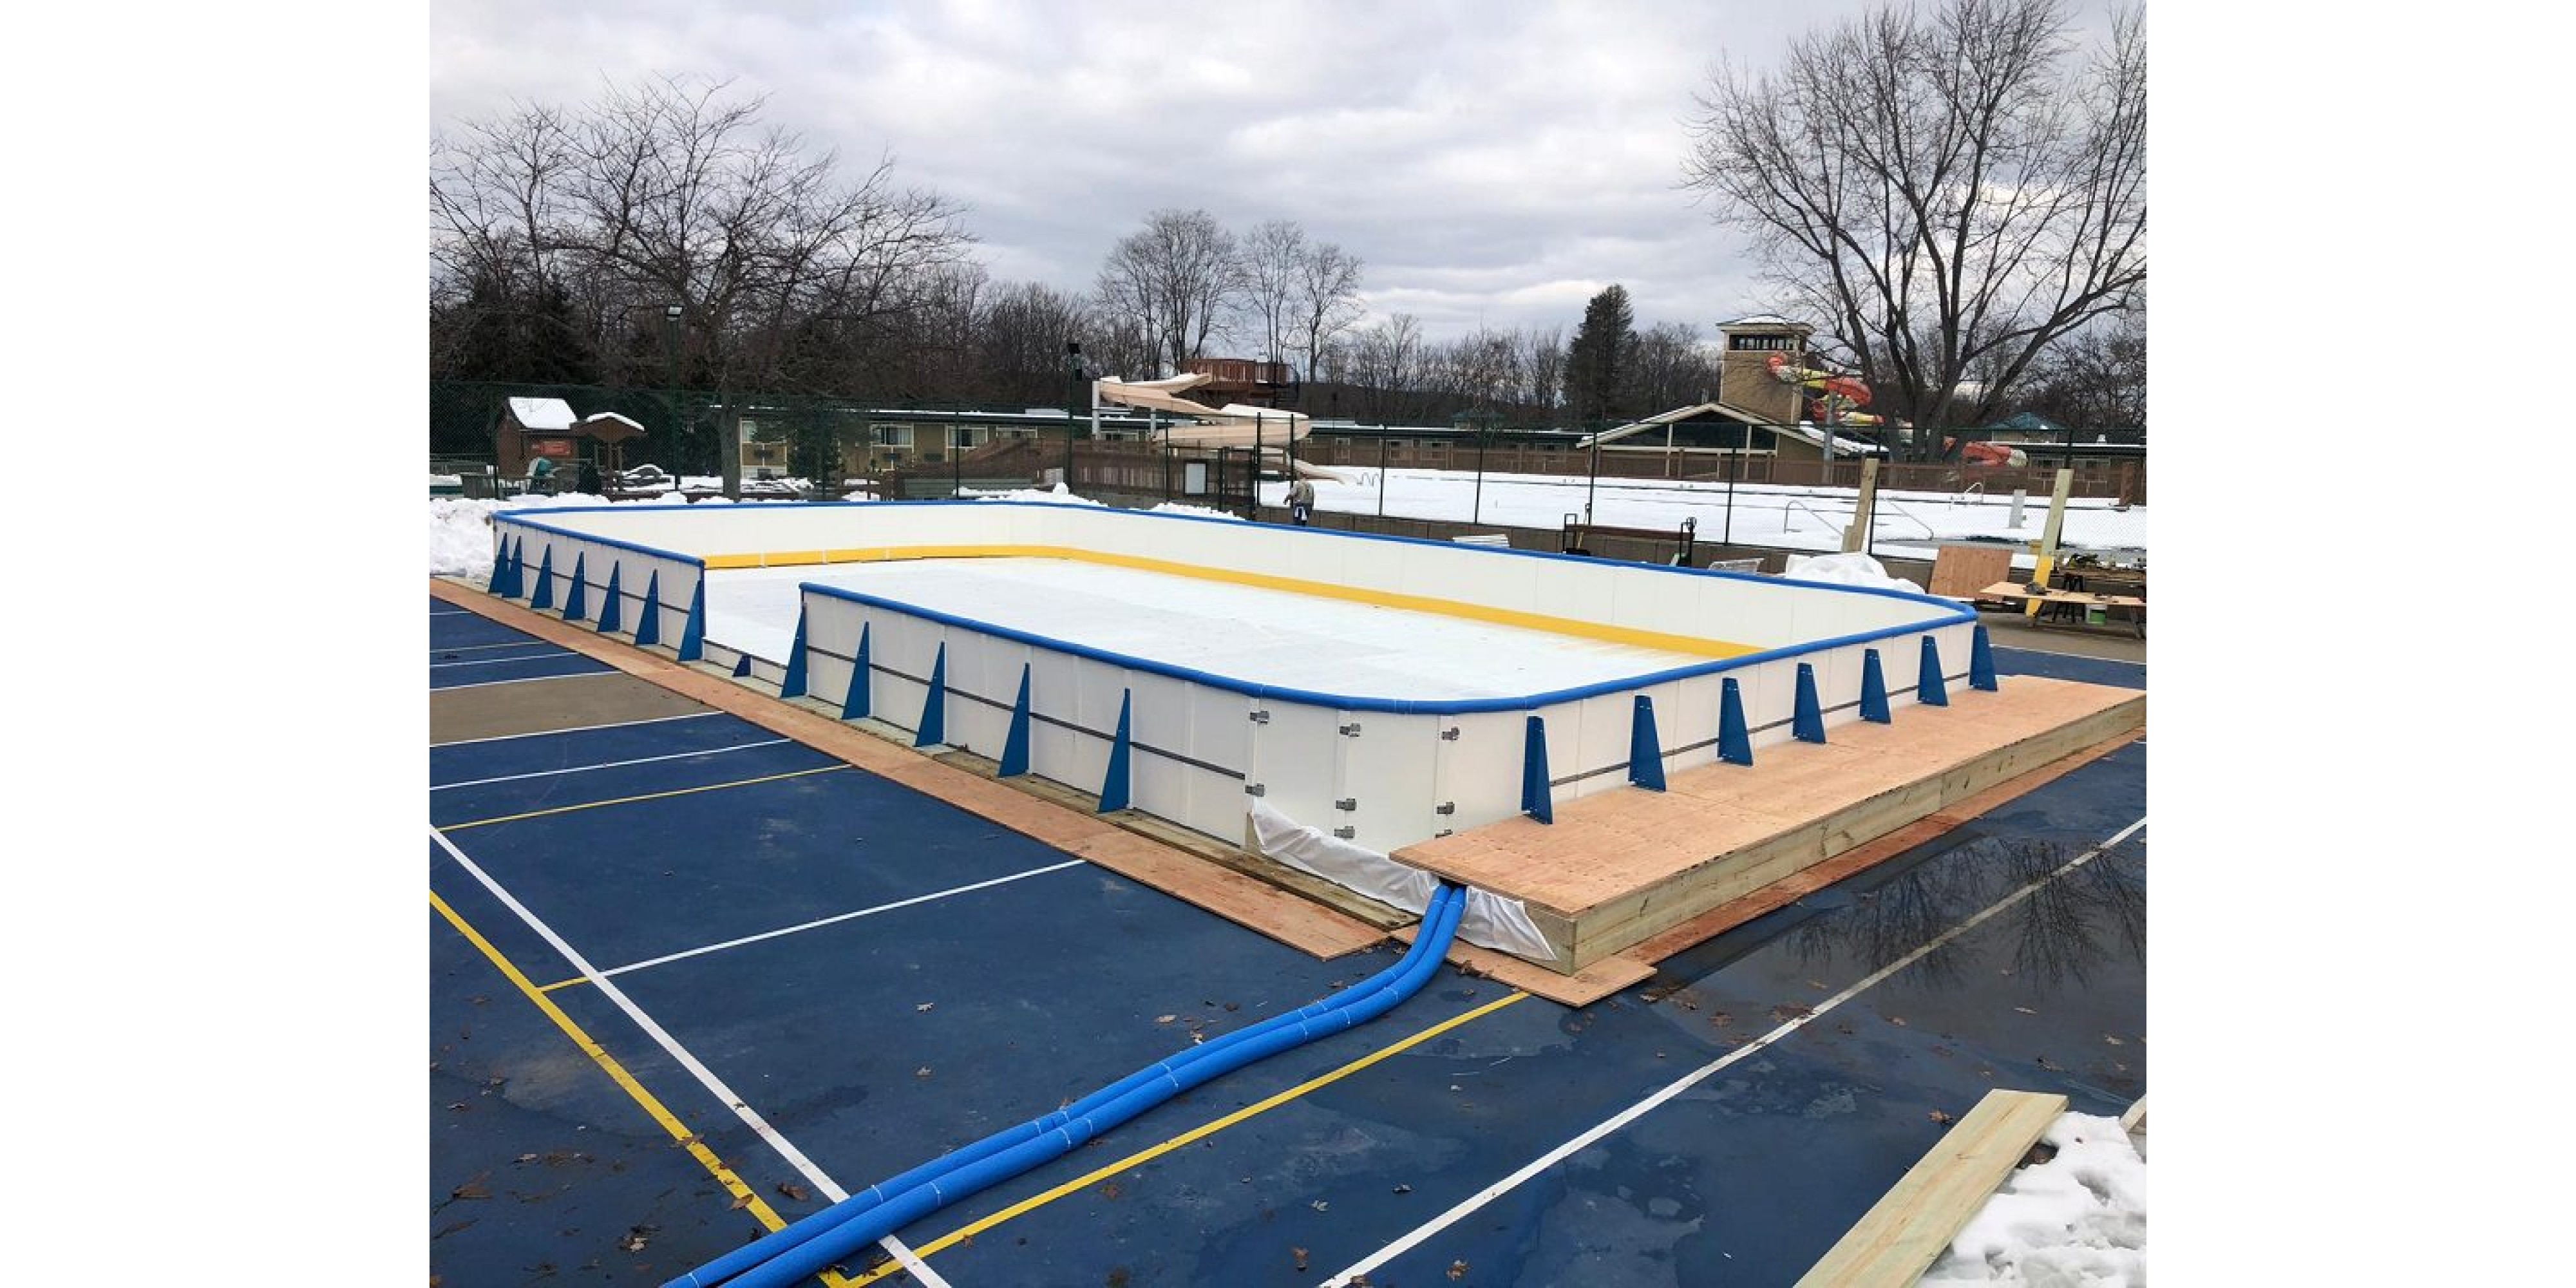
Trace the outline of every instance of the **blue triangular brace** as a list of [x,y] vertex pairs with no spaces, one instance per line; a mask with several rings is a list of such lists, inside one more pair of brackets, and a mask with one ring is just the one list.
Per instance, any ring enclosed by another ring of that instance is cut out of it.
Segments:
[[944,676],[945,646],[943,641],[938,647],[929,681],[923,710],[918,722],[916,735],[913,745],[918,748],[944,743],[945,680]]
[[1628,777],[1630,784],[1657,791],[1667,790],[1658,734],[1650,695],[1637,694],[1634,703]]
[[701,661],[703,655],[703,645],[706,627],[705,604],[705,576],[703,570],[694,585],[681,639],[676,652],[677,661],[685,662]]
[[607,582],[599,615],[597,629],[602,634],[614,633],[622,629],[622,602],[620,580],[622,564],[613,560],[611,574]]
[[541,563],[537,578],[537,584],[529,605],[534,609],[541,610],[552,609],[553,603],[551,581],[551,542],[541,553]]
[[500,539],[496,553],[493,573],[487,585],[488,592],[500,598],[516,598],[517,594],[511,575],[513,570],[511,556],[513,543],[505,533]]
[[1989,633],[1985,625],[1979,624],[1974,629],[1972,648],[1970,680],[1972,689],[1989,692],[1998,691],[1999,685]]
[[806,637],[806,615],[801,604],[780,693],[782,700],[805,696],[807,688]]
[[746,651],[738,653],[736,662],[731,674],[735,678],[744,678],[752,675],[752,656]]
[[648,586],[644,596],[634,637],[634,643],[640,647],[658,646],[660,607],[658,592],[658,569],[654,569],[648,577]]
[[1939,707],[1947,706],[1946,688],[1936,638],[1926,634],[1922,638],[1917,697],[1918,702],[1924,705]]
[[846,721],[867,718],[871,713],[871,672],[868,623],[862,622],[862,632],[849,682],[846,689],[840,718]]
[[1734,677],[1723,679],[1722,688],[1719,739],[1719,757],[1722,762],[1751,766],[1754,762],[1747,721],[1743,706],[1739,681]]
[[1099,794],[1100,801],[1097,812],[1104,814],[1128,808],[1130,803],[1130,701],[1133,693],[1123,690],[1121,707],[1102,788]]
[[1861,718],[1867,721],[1884,724],[1893,723],[1881,657],[1877,648],[1866,649],[1861,701],[1859,710]]
[[1793,734],[1798,740],[1823,744],[1827,739],[1813,665],[1802,661],[1798,664],[1793,723]]
[[1544,718],[1533,714],[1527,717],[1521,811],[1542,823],[1552,824],[1552,789],[1548,764]]
[[999,764],[998,777],[1023,776],[1029,772],[1032,723],[1031,708],[1031,666],[1025,663],[1011,715],[1004,749]]
[[566,595],[563,616],[566,621],[577,621],[587,616],[586,573],[586,552],[577,553],[575,568],[572,573],[571,583]]

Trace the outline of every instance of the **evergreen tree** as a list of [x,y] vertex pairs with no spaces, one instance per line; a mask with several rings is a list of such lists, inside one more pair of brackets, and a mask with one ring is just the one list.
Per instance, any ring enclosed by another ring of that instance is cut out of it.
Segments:
[[1622,418],[1634,413],[1632,390],[1639,346],[1630,299],[1623,286],[1613,284],[1589,300],[1581,323],[1568,349],[1565,380],[1568,410],[1578,424]]

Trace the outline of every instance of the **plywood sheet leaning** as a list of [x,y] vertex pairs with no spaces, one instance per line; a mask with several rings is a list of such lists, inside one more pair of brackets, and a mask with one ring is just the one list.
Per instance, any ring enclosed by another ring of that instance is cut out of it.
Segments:
[[1997,1089],[1989,1092],[1798,1282],[1799,1288],[1900,1288],[1915,1284],[2069,1105],[2066,1096]]

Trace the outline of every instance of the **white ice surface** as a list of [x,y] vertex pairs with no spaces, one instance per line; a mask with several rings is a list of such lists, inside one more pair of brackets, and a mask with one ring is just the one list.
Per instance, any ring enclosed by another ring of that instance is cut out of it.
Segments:
[[1082,562],[1031,558],[954,558],[851,565],[719,571],[709,577],[708,640],[780,661],[792,645],[802,582],[829,584],[961,617],[1256,684],[1355,696],[1433,700],[1526,695],[1705,663],[1705,657],[1509,627],[1458,618]]

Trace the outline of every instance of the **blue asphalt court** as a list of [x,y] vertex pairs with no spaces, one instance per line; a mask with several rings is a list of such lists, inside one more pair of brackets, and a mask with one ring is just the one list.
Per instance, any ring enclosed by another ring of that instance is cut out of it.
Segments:
[[[444,1284],[659,1283],[872,1182],[1065,1104],[1136,1068],[1323,996],[1394,962],[1400,944],[1324,961],[731,715],[701,711],[437,745],[430,752],[431,1266]],[[936,1213],[844,1265],[843,1281],[1045,1285],[1791,1284],[1990,1088],[2063,1092],[2077,1111],[2115,1115],[2145,1093],[2145,746],[2133,742],[1869,871],[1666,960],[1652,980],[1577,1011],[1445,966],[1422,992],[1377,1020],[1208,1082],[1042,1168]],[[602,664],[433,601],[431,686],[606,672]],[[2144,687],[2144,667],[1999,648],[2000,671]]]

